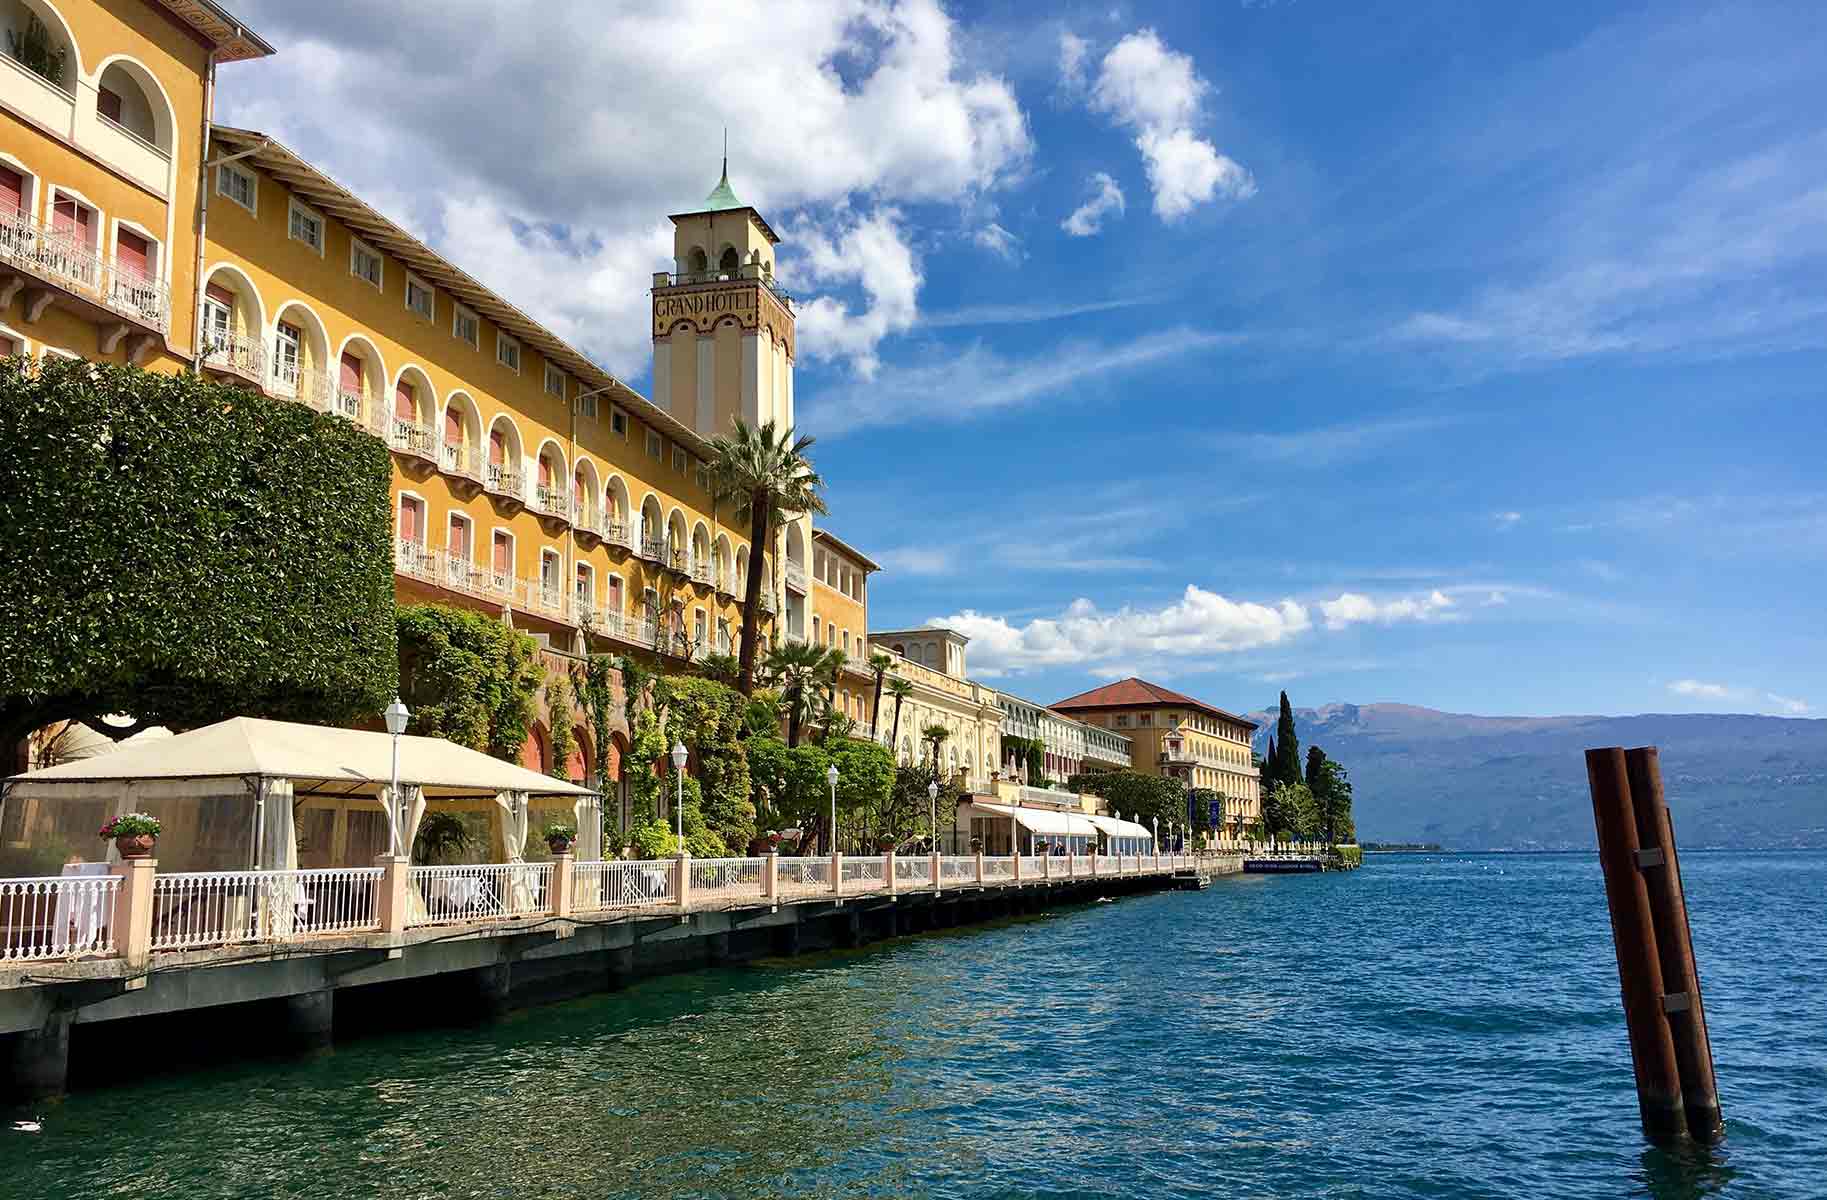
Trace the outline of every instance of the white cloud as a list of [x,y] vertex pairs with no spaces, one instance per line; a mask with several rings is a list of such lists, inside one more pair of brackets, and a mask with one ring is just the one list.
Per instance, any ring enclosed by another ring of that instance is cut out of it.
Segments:
[[[660,8],[550,0],[533,23],[512,7],[476,9],[454,22],[446,6],[243,0],[236,9],[281,48],[273,60],[224,68],[218,102],[223,120],[272,132],[535,316],[580,339],[582,347],[624,374],[639,371],[650,346],[644,313],[650,272],[671,267],[664,215],[696,206],[715,183],[723,129],[730,131],[732,185],[780,227],[796,213],[822,226],[837,223],[846,204],[886,194],[903,205],[966,202],[1021,176],[1032,150],[1028,124],[1009,82],[967,63],[954,23],[935,0],[778,0],[762,22],[732,21],[720,0],[683,0]],[[876,335],[827,343],[841,327],[816,320],[801,332],[804,352],[869,359]],[[738,64],[741,68],[707,76],[680,64]],[[461,87],[452,83],[451,63],[463,63]],[[891,316],[873,322],[887,334],[897,328]],[[819,284],[863,283],[840,275]],[[528,246],[544,270],[527,267]]]
[[863,379],[873,379],[879,362],[875,351],[885,336],[911,328],[917,315],[917,295],[923,279],[915,254],[903,236],[900,211],[888,207],[831,230],[807,223],[793,230],[800,254],[795,260],[812,280],[827,283],[857,282],[868,298],[867,308],[853,314],[848,303],[823,294],[801,305],[796,318],[802,347],[812,358],[846,358]]
[[1204,97],[1213,89],[1197,72],[1190,56],[1167,48],[1153,29],[1144,28],[1123,38],[1104,56],[1090,99],[1092,109],[1110,116],[1116,124],[1132,130],[1153,190],[1155,213],[1170,222],[1221,195],[1228,199],[1246,199],[1257,191],[1249,172],[1194,131]]
[[1059,70],[1063,86],[1074,91],[1085,85],[1085,64],[1089,51],[1089,41],[1066,30],[1059,34]]
[[1091,178],[1095,193],[1061,223],[1062,229],[1070,235],[1077,237],[1091,236],[1100,232],[1104,218],[1111,213],[1121,215],[1125,210],[1125,197],[1115,179],[1106,172],[1095,172]]
[[1493,520],[1500,529],[1507,529],[1514,526],[1522,520],[1522,513],[1512,510],[1498,512],[1493,514]]
[[1761,710],[1789,716],[1802,716],[1811,711],[1811,705],[1805,700],[1758,689],[1723,683],[1704,681],[1689,678],[1673,681],[1666,686],[1671,693],[1690,699],[1746,705]]
[[885,570],[898,574],[927,577],[951,574],[959,567],[955,557],[949,550],[941,548],[919,547],[904,547],[895,549],[875,551],[875,556]]
[[1332,600],[1321,602],[1318,607],[1328,629],[1335,630],[1362,623],[1390,624],[1402,621],[1423,621],[1442,618],[1455,606],[1455,600],[1437,588],[1424,596],[1399,597],[1380,601],[1361,593],[1345,592]]
[[1225,654],[1276,644],[1305,632],[1311,625],[1306,608],[1289,598],[1272,604],[1236,601],[1190,584],[1177,602],[1155,610],[1127,606],[1115,611],[1102,611],[1088,599],[1076,599],[1059,618],[1037,618],[1019,626],[1004,619],[968,610],[932,621],[970,636],[972,673],[993,676],[1058,666],[1080,666],[1099,671],[1147,669],[1151,664]]
[[1404,416],[1379,419],[1278,434],[1225,435],[1224,445],[1268,462],[1316,467],[1328,466],[1365,457],[1393,443],[1443,427],[1451,422],[1451,418],[1428,416]]
[[884,369],[878,378],[821,390],[802,405],[807,419],[824,436],[871,426],[910,424],[925,421],[959,421],[1058,395],[1072,385],[1196,352],[1238,344],[1243,335],[1178,327],[1144,334],[1124,342],[1102,343],[1077,339],[1016,358],[978,343],[919,358],[915,364]]
[[1012,232],[998,223],[992,221],[973,233],[972,240],[976,245],[1007,260],[1012,261],[1019,257],[1018,239]]

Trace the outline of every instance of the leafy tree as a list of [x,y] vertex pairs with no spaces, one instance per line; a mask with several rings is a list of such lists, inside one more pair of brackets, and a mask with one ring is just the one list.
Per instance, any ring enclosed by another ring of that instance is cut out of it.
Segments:
[[1185,822],[1187,815],[1186,789],[1179,780],[1144,774],[1130,770],[1078,774],[1066,781],[1069,790],[1100,796],[1113,812],[1121,812],[1124,818],[1152,828],[1152,822],[1157,821],[1164,827],[1171,821]]
[[953,780],[938,780],[940,790],[935,800],[927,791],[936,778],[931,770],[922,764],[896,767],[894,783],[882,822],[882,835],[894,837],[900,844],[914,838],[932,839],[929,845],[937,845],[938,830],[955,823],[957,810],[966,791]]
[[892,755],[881,745],[864,739],[848,738],[825,743],[830,761],[839,771],[837,792],[840,832],[846,836],[840,842],[856,853],[874,853],[873,840],[879,837],[898,837],[898,831],[888,828],[888,819],[896,778],[896,770]]
[[777,430],[772,420],[755,429],[738,417],[731,433],[711,439],[710,467],[718,498],[735,500],[739,518],[746,511],[750,526],[751,561],[743,598],[738,687],[745,696],[754,691],[757,641],[760,627],[759,603],[764,555],[771,553],[774,533],[788,514],[824,514],[827,510],[822,497],[823,484],[806,453],[815,442],[811,436],[796,437],[791,429]]
[[708,828],[731,848],[745,848],[755,835],[756,816],[751,797],[752,781],[744,739],[746,702],[738,691],[713,680],[684,676],[668,676],[656,680],[653,700],[664,711],[667,737],[685,745],[696,763],[702,792],[702,811]]
[[1318,747],[1309,750],[1307,784],[1313,794],[1318,812],[1318,833],[1330,845],[1349,840],[1356,835],[1352,814],[1352,785],[1343,765],[1325,756]]
[[770,689],[759,689],[747,699],[744,711],[744,723],[748,738],[778,737],[783,718],[783,712],[780,695]]
[[790,752],[784,741],[771,732],[761,736],[752,736],[744,743],[752,781],[751,795],[759,827],[774,830],[791,825],[785,814],[790,807],[791,761]]
[[1277,780],[1264,798],[1262,824],[1268,833],[1280,839],[1296,838],[1311,839],[1320,833],[1320,808],[1311,790],[1304,782],[1287,783]]
[[[615,709],[615,687],[617,672],[614,659],[607,655],[594,655],[571,666],[571,687],[579,707],[583,710],[596,750],[596,759],[593,787],[605,799],[611,794],[606,747],[610,744],[612,715]],[[606,836],[604,846],[616,844]]]
[[1278,780],[1279,759],[1273,734],[1269,738],[1265,752],[1261,755],[1258,764],[1260,772],[1260,784],[1266,794],[1269,787]]
[[779,690],[786,710],[788,727],[787,744],[791,747],[799,745],[802,726],[810,724],[827,666],[827,649],[810,643],[787,642],[772,648],[764,669],[769,684]]
[[536,640],[487,615],[444,605],[411,605],[397,610],[401,696],[412,713],[410,732],[444,738],[508,761],[517,761],[535,718],[537,696],[545,678]]
[[[398,656],[394,606],[389,452],[381,441],[354,426],[301,405],[187,376],[47,356],[35,363],[16,356],[0,361],[0,744],[11,745],[53,721],[79,720],[110,737],[125,737],[155,723],[183,730],[241,714],[329,724],[375,717],[395,692]],[[137,719],[123,726],[100,718],[124,712]]]
[[878,733],[881,699],[886,676],[893,666],[895,660],[888,654],[879,650],[874,650],[869,655],[867,662],[868,667],[874,677],[874,686],[870,717],[870,736],[872,740],[877,739]]
[[710,653],[703,656],[697,663],[701,672],[706,678],[733,688],[738,684],[740,677],[740,662],[736,656],[724,653]]
[[552,760],[547,772],[556,778],[569,780],[569,762],[577,750],[577,740],[573,726],[574,698],[568,672],[549,677],[545,687],[545,696],[551,721],[550,747]]

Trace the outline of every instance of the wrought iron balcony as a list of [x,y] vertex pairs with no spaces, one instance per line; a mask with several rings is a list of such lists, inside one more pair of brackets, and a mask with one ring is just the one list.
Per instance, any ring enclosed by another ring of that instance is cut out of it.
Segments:
[[522,472],[506,464],[489,463],[486,468],[484,476],[484,486],[490,493],[517,501],[524,501]]
[[217,334],[207,336],[202,361],[206,368],[235,375],[260,385],[265,384],[265,349],[261,340],[242,334]]
[[445,474],[475,482],[480,482],[480,473],[477,453],[473,448],[459,442],[445,441],[441,447],[439,465],[441,471]]
[[639,552],[642,558],[655,563],[664,563],[666,559],[666,545],[664,540],[649,538],[643,540]]
[[652,287],[656,291],[732,282],[757,282],[791,312],[794,304],[793,297],[757,264],[745,264],[736,271],[710,270],[699,272],[655,272],[652,278]]
[[98,248],[78,239],[72,231],[48,229],[23,209],[0,215],[0,263],[108,310],[137,325],[163,333],[170,328],[170,295],[167,283],[126,264],[104,260]]
[[785,579],[787,584],[803,593],[806,589],[807,583],[807,576],[803,565],[789,559],[785,564]]
[[534,491],[533,506],[536,511],[543,515],[564,520],[570,520],[570,498],[563,486],[556,484],[537,484]]
[[388,419],[386,437],[389,446],[394,450],[433,462],[438,462],[439,453],[436,432],[429,426],[420,424],[412,419],[395,416]]
[[268,393],[276,397],[295,400],[323,412],[333,412],[332,396],[334,392],[333,381],[322,371],[303,367],[295,361],[279,359],[274,362],[267,388]]

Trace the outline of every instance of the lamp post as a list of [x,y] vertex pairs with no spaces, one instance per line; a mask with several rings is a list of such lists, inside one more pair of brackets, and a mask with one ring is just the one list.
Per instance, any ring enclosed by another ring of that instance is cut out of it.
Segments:
[[383,712],[385,726],[392,738],[391,779],[389,798],[389,813],[394,857],[406,853],[401,844],[399,763],[400,739],[407,727],[410,712],[397,695]]
[[937,837],[936,810],[936,801],[939,791],[939,787],[936,780],[930,782],[928,787],[929,805],[930,836],[932,851],[935,855],[939,852]]
[[833,853],[837,853],[837,831],[835,811],[835,791],[840,772],[834,763],[827,767],[826,777],[829,786],[830,800],[830,814],[831,848]]
[[685,853],[685,841],[683,835],[682,815],[683,811],[683,779],[684,769],[688,760],[688,754],[681,741],[676,741],[671,753],[671,760],[675,770],[677,791],[676,792],[675,817],[680,856]]

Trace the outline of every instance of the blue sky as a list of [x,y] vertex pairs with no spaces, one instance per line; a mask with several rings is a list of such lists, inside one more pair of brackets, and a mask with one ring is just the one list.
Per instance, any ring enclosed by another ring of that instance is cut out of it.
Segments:
[[[281,48],[278,60],[224,70],[221,116],[278,134],[643,388],[645,278],[669,253],[662,215],[691,205],[714,183],[721,127],[730,125],[733,183],[783,234],[782,269],[800,302],[799,414],[830,484],[831,528],[885,562],[870,595],[877,628],[945,620],[972,634],[972,672],[1043,702],[1134,672],[1240,710],[1287,688],[1297,703],[1399,701],[1481,713],[1749,711],[1811,716],[1827,705],[1820,583],[1827,545],[1823,394],[1827,240],[1827,29],[1814,6],[1508,6],[1279,3],[1065,7],[1038,21],[1031,5],[781,4],[764,31],[722,30],[715,4],[665,14],[559,6],[531,33],[486,7],[458,21],[437,6],[384,20],[356,5],[310,18],[264,0],[242,14]],[[445,69],[458,44],[467,56],[460,86]]]

